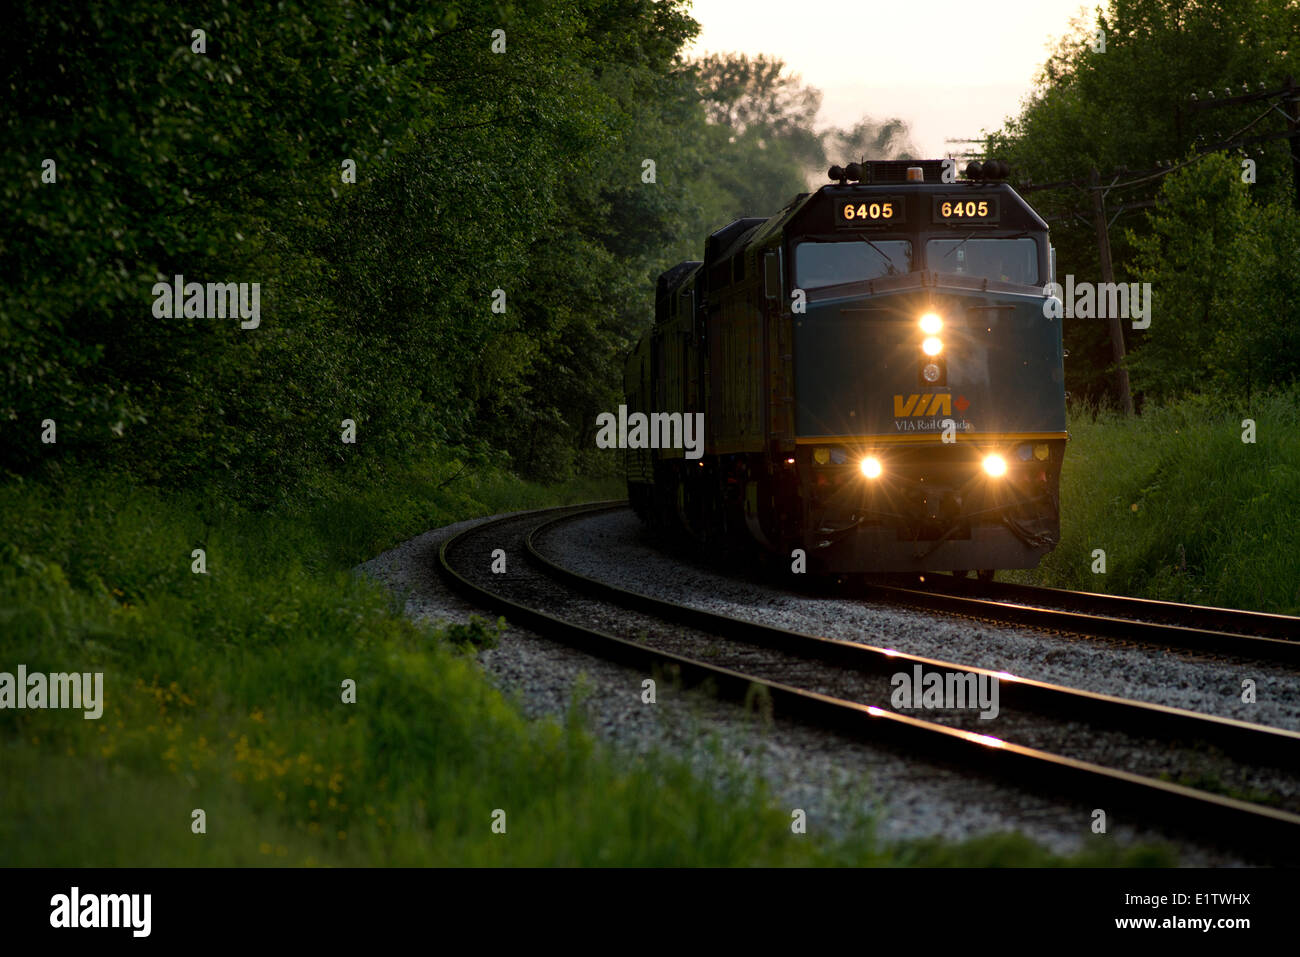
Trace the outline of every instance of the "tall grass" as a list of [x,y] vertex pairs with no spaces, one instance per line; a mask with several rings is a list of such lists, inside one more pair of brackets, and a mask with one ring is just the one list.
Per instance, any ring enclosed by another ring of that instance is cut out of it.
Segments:
[[[253,513],[229,503],[132,487],[118,476],[64,476],[59,485],[10,482],[0,488],[6,539],[0,553],[0,670],[104,672],[103,718],[85,721],[79,711],[0,710],[0,865],[685,865],[945,863],[1043,864],[1058,861],[1022,838],[1007,835],[961,846],[938,842],[886,846],[875,840],[865,816],[848,840],[791,834],[789,809],[775,808],[759,781],[719,756],[721,782],[705,783],[675,757],[621,757],[596,744],[575,716],[565,722],[528,720],[484,678],[463,639],[489,637],[496,627],[458,628],[455,635],[412,624],[378,585],[350,574],[352,565],[423,529],[476,514],[619,494],[614,486],[545,490],[496,475],[448,482],[454,467],[373,476],[357,488],[304,488],[301,507]],[[1166,858],[1102,843],[1080,863],[1159,862]],[[206,550],[207,574],[191,571],[195,548]],[[344,679],[356,681],[356,704],[341,700]],[[506,834],[493,833],[493,811],[505,810]],[[192,831],[196,808],[206,814],[206,834]]]
[[[1033,573],[1006,573],[1006,578],[1055,586],[1294,614],[1300,609],[1300,391],[1257,396],[1248,409],[1220,399],[1199,396],[1128,419],[1112,411],[1073,408],[1062,483],[1062,543]],[[1255,442],[1243,442],[1243,419],[1255,421]],[[1093,572],[1096,549],[1105,551],[1105,574]]]

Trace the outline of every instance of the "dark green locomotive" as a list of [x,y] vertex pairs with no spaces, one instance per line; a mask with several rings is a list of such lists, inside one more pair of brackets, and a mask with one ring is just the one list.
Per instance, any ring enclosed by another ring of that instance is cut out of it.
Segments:
[[[1059,540],[1059,476],[1066,439],[1061,320],[1044,308],[1053,265],[1046,224],[1006,182],[1004,163],[970,164],[964,178],[945,183],[945,161],[871,161],[830,170],[833,183],[798,197],[770,219],[739,219],[708,237],[702,262],[683,262],[660,275],[657,286],[654,324],[629,357],[625,377],[628,414],[703,413],[703,448],[628,447],[626,461],[630,502],[644,519],[678,525],[696,538],[743,537],[797,562],[802,548],[809,570],[832,572],[959,570],[1033,567]],[[652,444],[673,446],[666,429]]]

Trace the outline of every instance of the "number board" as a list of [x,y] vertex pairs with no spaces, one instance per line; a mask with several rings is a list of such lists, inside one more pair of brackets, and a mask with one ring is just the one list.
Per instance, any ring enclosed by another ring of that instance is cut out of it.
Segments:
[[850,228],[860,228],[864,226],[903,223],[905,219],[905,197],[879,195],[866,197],[835,199],[835,223],[837,227]]
[[974,196],[966,195],[937,195],[933,197],[933,220],[937,223],[954,223],[997,224],[999,220],[999,201],[997,196]]

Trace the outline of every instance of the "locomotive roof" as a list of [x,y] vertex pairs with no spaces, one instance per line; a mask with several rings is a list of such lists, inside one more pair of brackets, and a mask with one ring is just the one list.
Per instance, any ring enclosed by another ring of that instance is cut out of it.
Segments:
[[[802,194],[758,228],[745,234],[743,244],[760,242],[776,231],[789,230],[798,235],[829,234],[838,232],[833,221],[833,201],[858,197],[865,199],[887,195],[904,197],[923,196],[940,196],[955,199],[974,199],[996,196],[1001,204],[1001,214],[997,223],[974,224],[954,221],[943,224],[934,223],[923,201],[914,204],[911,217],[896,229],[913,232],[920,226],[967,231],[971,228],[994,233],[1007,230],[1046,232],[1049,226],[1009,183],[959,180],[953,183],[931,182],[901,182],[841,184],[828,184],[811,193]],[[740,251],[738,247],[730,251],[732,255]]]
[[767,217],[750,217],[736,220],[711,234],[706,242],[704,263],[709,264],[730,258],[750,240],[756,229],[771,220]]
[[[1036,232],[1049,230],[1047,224],[1006,181],[963,179],[944,183],[945,160],[888,160],[858,163],[859,181],[851,184],[843,178],[810,192],[798,194],[771,217],[740,218],[711,233],[706,242],[703,264],[706,268],[741,254],[746,247],[766,240],[772,233],[788,229],[796,235],[855,235],[857,231],[836,230],[832,210],[834,201],[857,197],[936,195],[961,199],[997,196],[1002,206],[997,223],[934,222],[920,201],[914,202],[910,217],[894,229],[912,231],[923,225],[936,229],[996,231],[1014,230]],[[680,265],[662,276],[663,288],[675,288],[698,264],[693,262],[687,270]],[[921,167],[923,180],[907,180],[908,170]]]

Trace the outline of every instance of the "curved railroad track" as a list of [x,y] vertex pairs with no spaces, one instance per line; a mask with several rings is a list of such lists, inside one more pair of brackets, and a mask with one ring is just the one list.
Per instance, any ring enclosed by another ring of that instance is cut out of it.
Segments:
[[861,596],[916,608],[1081,635],[1138,641],[1182,650],[1227,655],[1290,665],[1300,664],[1300,619],[1279,615],[997,582],[981,583],[935,573],[914,586],[870,582],[860,585]]
[[1270,638],[1300,643],[1300,619],[1290,616],[1244,610],[1205,606],[1002,582],[979,582],[942,575],[930,575],[920,589],[930,593],[954,594],[1017,605],[1084,613],[1089,615],[1164,624],[1186,628],[1199,628],[1239,636]]
[[[632,592],[576,573],[547,557],[540,543],[558,525],[621,505],[602,503],[509,516],[468,529],[446,541],[438,553],[441,571],[453,587],[472,602],[492,609],[520,625],[593,654],[646,671],[665,671],[686,685],[708,684],[723,697],[749,702],[761,694],[777,714],[900,748],[909,755],[956,764],[1011,781],[1030,790],[1089,795],[1147,821],[1175,826],[1205,844],[1261,848],[1269,861],[1294,862],[1300,858],[1300,807],[1270,807],[1031,747],[984,733],[971,716],[946,715],[947,721],[925,720],[891,710],[880,680],[903,669],[971,673],[997,679],[1002,705],[1016,715],[1086,723],[1183,747],[1210,747],[1232,759],[1292,769],[1300,766],[1300,733],[1025,679],[1008,674],[763,625]],[[570,594],[625,610],[614,626],[624,634],[642,624],[639,642],[572,619],[593,618],[591,611],[556,595],[557,581]],[[506,545],[521,549],[533,567],[494,575],[490,570],[492,551]],[[683,648],[710,652],[712,662],[682,652]],[[695,638],[671,634],[673,628],[695,631]],[[558,604],[566,608],[564,617],[544,610]]]
[[1002,624],[1022,625],[1040,630],[1155,645],[1178,650],[1300,667],[1300,617],[1000,582],[960,579],[944,573],[862,576],[835,584],[808,576],[779,578],[779,583],[785,587],[857,597],[866,600]]

